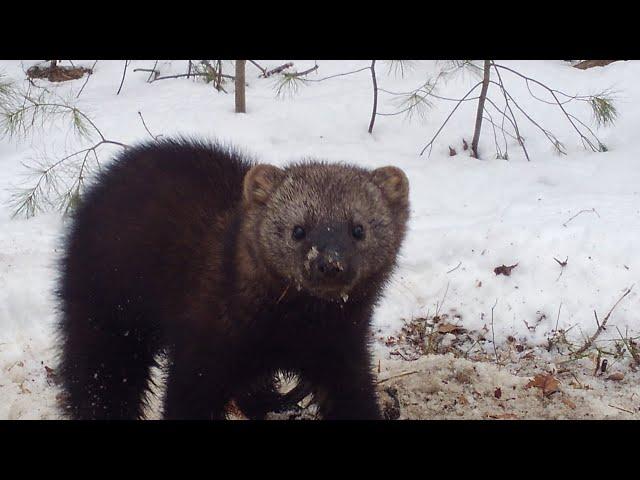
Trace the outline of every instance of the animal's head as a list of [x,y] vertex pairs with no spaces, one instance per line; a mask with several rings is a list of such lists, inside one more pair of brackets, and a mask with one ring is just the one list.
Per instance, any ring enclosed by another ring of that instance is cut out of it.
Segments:
[[269,269],[317,297],[330,300],[346,300],[354,287],[378,275],[386,275],[393,266],[405,232],[408,215],[409,182],[403,171],[395,167],[383,167],[372,171],[353,166],[311,162],[294,165],[284,169],[262,164],[253,167],[244,177],[243,201],[252,218],[252,236],[256,241],[255,248]]

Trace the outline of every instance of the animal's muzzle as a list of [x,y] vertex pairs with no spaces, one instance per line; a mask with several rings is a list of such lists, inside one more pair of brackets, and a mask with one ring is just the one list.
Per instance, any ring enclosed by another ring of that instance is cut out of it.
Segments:
[[313,267],[317,276],[328,279],[334,279],[341,276],[346,271],[344,261],[338,253],[334,251],[330,251],[324,254],[320,254],[315,261]]

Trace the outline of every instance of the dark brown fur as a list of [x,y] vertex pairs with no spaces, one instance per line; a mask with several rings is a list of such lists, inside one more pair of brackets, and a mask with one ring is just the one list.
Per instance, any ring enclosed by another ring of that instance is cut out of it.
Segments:
[[[408,181],[400,170],[390,167],[369,171],[358,167],[307,161],[284,169],[252,163],[234,150],[217,145],[184,140],[166,140],[129,149],[109,167],[87,193],[76,214],[68,239],[59,291],[61,303],[61,374],[67,396],[66,409],[72,418],[141,418],[150,370],[159,351],[168,354],[167,387],[164,404],[164,418],[224,419],[225,404],[232,398],[253,418],[261,418],[281,400],[271,381],[276,371],[293,372],[315,387],[323,418],[379,418],[368,349],[370,315],[394,266],[408,216]],[[307,231],[304,239],[294,240],[291,231],[297,224]],[[356,224],[364,226],[365,237],[357,240],[351,232]]]

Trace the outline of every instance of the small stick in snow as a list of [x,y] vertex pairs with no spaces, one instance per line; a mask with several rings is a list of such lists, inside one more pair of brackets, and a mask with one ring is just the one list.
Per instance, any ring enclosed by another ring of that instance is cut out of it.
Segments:
[[437,303],[434,318],[439,316],[439,313],[440,309],[444,303],[445,300],[448,292],[449,286],[449,282],[448,282],[443,296],[442,300],[440,304]]
[[500,365],[499,364],[499,362],[497,350],[495,342],[494,321],[494,310],[497,304],[498,300],[497,298],[491,310],[491,321],[492,339],[493,347],[496,360],[496,364]]
[[125,60],[125,64],[123,74],[119,88],[116,95],[119,95],[123,86],[125,79],[130,60]]
[[96,59],[89,71],[84,83],[78,92],[76,96],[76,100],[80,95],[84,89],[90,78],[98,61]]
[[[599,326],[593,336],[588,339],[582,347],[575,352],[573,352],[573,355],[579,355],[586,351],[587,349],[591,347],[593,343],[602,332],[602,331],[606,329],[606,324],[616,306],[630,293],[634,285],[631,285],[612,307],[601,323],[597,322]],[[597,321],[597,315],[596,318]]]
[[[155,68],[156,67],[154,64],[154,68],[149,69],[143,68],[137,68],[133,70],[134,73],[139,72],[149,72],[150,74],[147,80],[147,84],[153,82],[160,75],[160,71]],[[156,63],[157,65],[157,60]]]
[[635,413],[629,410],[609,404],[608,406],[612,408],[614,408],[623,411],[627,413],[633,414]]
[[372,60],[371,67],[370,66],[373,86],[373,104],[371,117],[369,126],[368,133],[371,134],[373,129],[376,117],[377,111],[377,105],[378,91],[376,74],[375,70],[375,66],[376,60]]
[[381,384],[390,380],[418,373],[420,372],[416,370],[413,371],[408,371],[383,379],[377,381],[376,384]]
[[594,213],[600,218],[600,216],[596,210],[594,208],[590,209],[588,209],[582,210],[580,211],[565,222],[562,225],[567,228],[567,224],[571,221],[578,216],[583,213],[593,212]]
[[565,267],[567,265],[568,257],[567,257],[565,261],[561,261],[553,257],[556,262],[562,267]]
[[555,330],[557,333],[558,329],[559,319],[562,305],[562,301],[559,306],[557,317],[556,325]]
[[564,262],[561,261],[553,257],[556,262],[561,266],[561,270],[559,275],[556,280],[556,282],[559,280],[562,275],[564,271],[564,267],[568,266],[567,265],[568,259],[568,255]]
[[143,125],[148,134],[155,140],[157,141],[159,138],[163,136],[162,134],[158,135],[153,135],[148,128],[144,119],[140,111],[138,111],[138,114],[140,117]]
[[452,272],[456,270],[460,267],[462,262],[460,261],[458,265],[452,269],[446,272],[447,274]]

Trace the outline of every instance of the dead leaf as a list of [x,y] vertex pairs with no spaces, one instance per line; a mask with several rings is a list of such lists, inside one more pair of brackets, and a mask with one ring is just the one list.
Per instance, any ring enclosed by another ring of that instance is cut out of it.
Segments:
[[606,376],[607,380],[618,381],[620,381],[624,379],[624,373],[619,371],[613,373],[607,377]]
[[449,148],[449,156],[455,156],[457,153],[455,149],[453,149],[450,145]]
[[462,394],[458,396],[457,400],[460,404],[465,406],[469,404],[469,402],[466,397]]
[[542,390],[544,396],[549,396],[555,392],[559,391],[559,381],[550,374],[546,373],[544,374],[538,374],[524,386],[527,388],[535,387]]
[[493,269],[496,276],[501,274],[506,276],[510,276],[511,274],[512,269],[518,266],[518,263],[515,264],[510,266],[502,265]]
[[445,334],[448,333],[463,333],[466,331],[463,327],[456,325],[445,323],[443,323],[438,326],[437,332]]
[[502,395],[502,392],[500,387],[499,387],[495,389],[494,394],[495,398],[500,399]]
[[576,404],[572,401],[570,399],[562,397],[564,398],[560,399],[562,400],[562,402],[570,408],[572,409],[576,409]]

